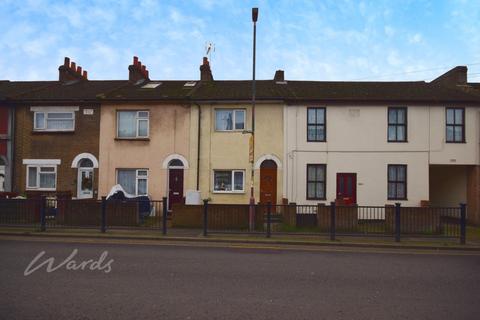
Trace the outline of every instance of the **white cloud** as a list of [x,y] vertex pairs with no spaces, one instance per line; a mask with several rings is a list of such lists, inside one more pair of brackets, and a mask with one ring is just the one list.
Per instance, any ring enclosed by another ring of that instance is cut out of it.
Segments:
[[409,43],[414,44],[418,44],[423,42],[423,38],[421,34],[420,33],[416,33],[414,34],[409,36],[408,39]]

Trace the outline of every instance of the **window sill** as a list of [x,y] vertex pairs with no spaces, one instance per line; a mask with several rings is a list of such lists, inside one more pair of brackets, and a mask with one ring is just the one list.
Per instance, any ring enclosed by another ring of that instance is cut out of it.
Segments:
[[245,194],[245,191],[214,191],[211,193],[218,194]]
[[121,138],[117,137],[113,140],[118,141],[150,141],[150,138]]
[[408,140],[400,141],[401,140],[396,141],[398,140],[389,140],[386,142],[391,143],[408,143]]
[[38,134],[74,134],[75,132],[75,130],[32,130],[32,132],[31,133],[35,135]]
[[28,188],[27,186],[26,191],[56,191],[56,189],[44,188]]
[[314,142],[321,143],[325,143],[328,141],[324,140],[308,140],[307,138],[307,142]]
[[408,198],[389,198],[386,200],[391,201],[408,201]]
[[445,141],[445,143],[450,144],[466,144],[466,141]]
[[326,201],[326,198],[308,198],[307,196],[306,200],[311,200],[309,201],[313,200]]

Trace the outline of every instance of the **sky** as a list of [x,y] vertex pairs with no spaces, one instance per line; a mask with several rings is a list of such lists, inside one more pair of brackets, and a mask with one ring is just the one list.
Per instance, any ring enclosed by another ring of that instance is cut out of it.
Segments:
[[85,0],[71,1],[36,0],[0,0],[0,79],[17,80],[58,80],[58,68],[66,55],[89,72],[89,79],[128,79],[128,66],[135,54],[147,66],[151,79],[194,80],[200,78],[199,69],[207,43],[213,43],[215,49],[210,56],[213,77],[218,80],[252,79],[252,58],[253,26],[251,20],[251,7],[259,7],[259,18],[257,24],[257,79],[272,79],[276,69],[283,69],[287,80],[349,81],[376,81],[431,80],[457,65],[468,65],[470,81],[480,82],[480,0],[386,0],[364,1],[342,0],[292,1],[197,0],[185,1],[124,0],[108,1]]

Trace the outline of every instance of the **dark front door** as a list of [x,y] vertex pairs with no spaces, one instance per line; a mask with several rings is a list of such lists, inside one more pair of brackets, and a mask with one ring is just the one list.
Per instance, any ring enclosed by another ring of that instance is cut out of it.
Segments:
[[169,196],[168,207],[170,211],[173,203],[182,203],[183,201],[183,180],[184,170],[182,169],[169,169]]
[[271,160],[266,160],[262,162],[260,169],[260,203],[265,204],[269,202],[276,205],[277,197],[277,166],[275,162]]
[[336,199],[340,200],[345,204],[356,204],[356,173],[337,173],[337,194]]

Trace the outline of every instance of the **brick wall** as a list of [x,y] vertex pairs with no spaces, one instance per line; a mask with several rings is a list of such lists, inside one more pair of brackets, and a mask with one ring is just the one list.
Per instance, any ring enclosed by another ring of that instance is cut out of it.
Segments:
[[[33,132],[33,122],[34,114],[30,109],[30,105],[17,105],[15,111],[16,120],[15,133],[15,158],[14,191],[21,193],[26,192],[26,165],[23,164],[23,159],[60,159],[61,163],[57,168],[57,191],[70,192],[75,197],[77,194],[77,178],[78,170],[71,167],[73,159],[80,153],[92,153],[98,160],[99,148],[99,139],[100,109],[98,105],[88,104],[77,104],[71,106],[78,106],[80,110],[75,112],[75,132]],[[94,198],[98,189],[98,169],[94,169]],[[93,109],[93,115],[84,115],[83,109]],[[41,104],[33,104],[37,107]],[[66,106],[66,104],[61,104],[61,106]],[[55,106],[51,104],[47,106]]]

